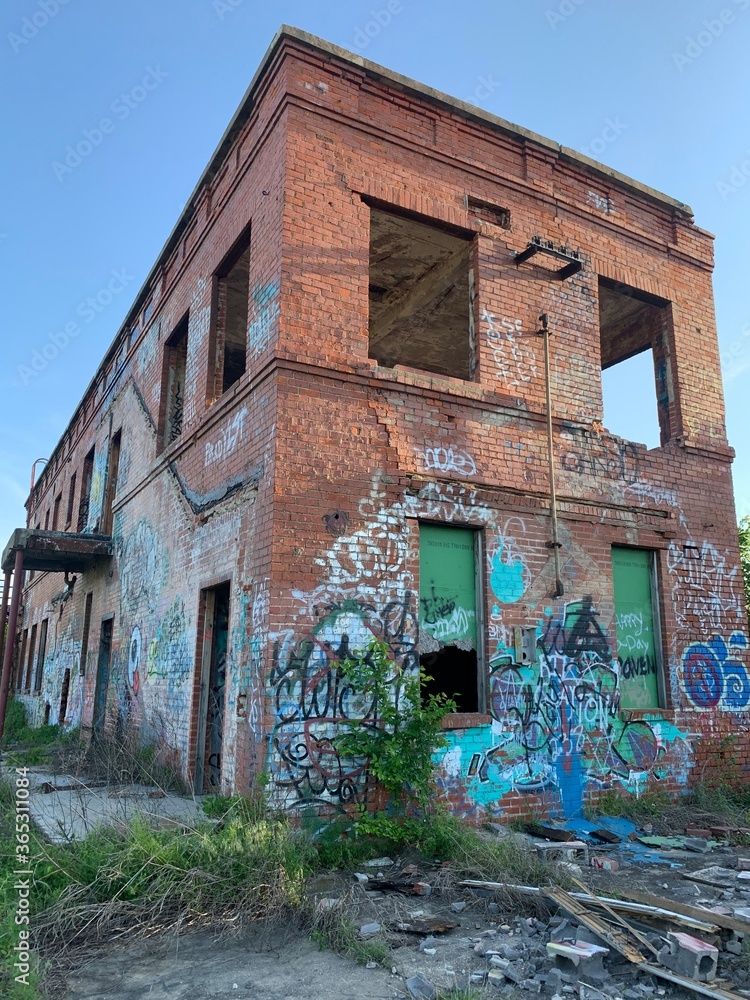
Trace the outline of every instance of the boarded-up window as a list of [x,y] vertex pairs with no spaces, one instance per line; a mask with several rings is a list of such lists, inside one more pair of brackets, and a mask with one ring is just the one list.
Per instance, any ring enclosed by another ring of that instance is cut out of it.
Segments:
[[476,566],[476,533],[473,529],[421,524],[420,529],[420,663],[433,680],[426,684],[426,692],[442,692],[455,699],[459,711],[474,712],[479,711],[478,640]]
[[613,547],[612,551],[617,647],[621,682],[620,707],[624,709],[640,709],[657,708],[660,704],[660,650],[655,619],[652,586],[652,553],[646,550],[620,547]]

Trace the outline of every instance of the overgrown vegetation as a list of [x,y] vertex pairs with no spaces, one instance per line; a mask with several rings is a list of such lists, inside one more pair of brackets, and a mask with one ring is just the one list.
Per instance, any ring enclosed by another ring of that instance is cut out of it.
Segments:
[[[385,940],[362,941],[344,905],[314,905],[310,883],[318,871],[352,867],[381,853],[421,852],[424,864],[437,864],[430,880],[435,890],[448,889],[461,877],[532,884],[561,879],[553,866],[542,863],[511,835],[490,843],[434,804],[434,755],[445,743],[441,719],[456,706],[445,696],[422,697],[423,677],[399,673],[382,642],[374,642],[364,658],[344,664],[345,676],[375,722],[352,722],[335,741],[339,754],[366,762],[369,772],[390,797],[388,814],[362,811],[313,834],[268,807],[261,781],[254,798],[210,796],[205,803],[206,818],[193,829],[182,827],[159,830],[140,818],[114,829],[98,828],[84,840],[51,845],[35,832],[30,835],[31,921],[34,949],[44,959],[50,955],[58,966],[69,963],[71,950],[113,937],[193,924],[239,928],[252,921],[277,919],[306,928],[317,942],[361,962],[387,963],[391,953]],[[46,726],[46,731],[28,730],[22,708],[12,710],[9,739],[18,763],[35,747],[44,747],[54,768],[113,784],[137,782],[179,789],[182,779],[163,727],[153,745],[143,747],[138,730],[103,735],[92,747]],[[0,893],[5,923],[0,926],[0,994],[13,997],[10,970],[17,929],[12,922],[16,899],[14,861],[7,851],[0,867]],[[0,802],[3,843],[13,844],[14,802],[7,784]]]
[[740,548],[741,564],[743,577],[746,608],[748,616],[748,620],[750,625],[750,516],[745,516],[740,521],[738,527]]
[[58,726],[49,726],[34,727],[27,725],[26,711],[22,703],[13,698],[8,704],[2,744],[3,748],[14,747],[13,757],[20,765],[33,766],[45,763],[49,760],[52,746],[59,741],[61,734]]
[[639,825],[650,822],[654,827],[655,832],[672,833],[682,833],[689,822],[693,822],[742,828],[750,827],[750,788],[733,780],[729,779],[715,784],[699,783],[689,792],[677,800],[670,794],[656,786],[650,786],[638,795],[621,790],[610,790],[599,795],[595,807],[586,810],[587,817],[605,816],[624,817]]
[[345,723],[347,730],[334,738],[336,749],[342,756],[366,760],[370,775],[393,797],[400,815],[410,803],[424,810],[428,809],[433,791],[434,754],[448,743],[441,725],[445,714],[455,711],[456,703],[442,693],[425,695],[423,689],[425,682],[431,679],[422,669],[412,674],[400,670],[390,657],[387,643],[373,637],[365,656],[345,661],[341,666],[342,672],[364,704],[370,706],[374,722],[355,720]]

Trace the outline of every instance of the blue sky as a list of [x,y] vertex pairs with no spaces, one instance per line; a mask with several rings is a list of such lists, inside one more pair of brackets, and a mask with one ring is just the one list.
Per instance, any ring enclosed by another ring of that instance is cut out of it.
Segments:
[[[127,5],[83,0],[9,0],[0,14],[0,81],[4,95],[0,259],[3,350],[0,453],[0,546],[23,523],[32,460],[49,455],[168,235],[281,22],[292,24],[360,53],[370,59],[576,149],[693,206],[697,224],[716,235],[715,299],[724,370],[729,440],[738,452],[734,470],[738,513],[750,513],[750,300],[750,108],[746,57],[750,47],[750,0],[693,0],[688,4],[601,0],[396,0],[258,3],[253,0],[128,0]],[[650,444],[646,399],[634,398],[632,384],[617,388],[606,418],[611,429]],[[66,150],[89,133],[90,155],[65,163]],[[42,366],[36,352],[50,344],[50,334],[66,346]]]

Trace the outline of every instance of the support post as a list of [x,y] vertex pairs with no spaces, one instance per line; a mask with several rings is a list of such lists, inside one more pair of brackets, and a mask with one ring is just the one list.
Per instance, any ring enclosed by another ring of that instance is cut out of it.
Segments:
[[12,570],[8,570],[5,574],[4,581],[2,600],[0,607],[0,665],[3,661],[6,638],[7,634],[6,625]]
[[[3,736],[5,721],[14,647],[21,593],[23,588],[23,549],[16,549],[13,576],[13,591],[10,608],[4,652],[2,670],[2,676],[0,680],[0,741]],[[6,573],[6,589],[8,578]]]

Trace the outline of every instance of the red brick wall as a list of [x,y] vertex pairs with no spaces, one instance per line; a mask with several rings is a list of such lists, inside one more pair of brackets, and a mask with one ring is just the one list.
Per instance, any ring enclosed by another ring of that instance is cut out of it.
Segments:
[[[63,669],[79,654],[85,592],[95,592],[86,676],[73,684],[68,722],[91,725],[100,618],[115,613],[115,639],[108,717],[128,717],[177,748],[189,775],[196,755],[201,589],[232,580],[222,790],[247,791],[261,768],[268,772],[273,800],[298,811],[335,812],[366,795],[362,763],[340,760],[332,742],[342,718],[363,708],[342,678],[336,660],[365,649],[371,633],[387,639],[396,665],[411,670],[418,660],[419,519],[476,527],[483,533],[482,602],[487,701],[479,714],[454,720],[439,760],[441,790],[457,811],[473,819],[540,809],[571,812],[609,787],[639,791],[652,781],[674,790],[727,773],[727,736],[737,737],[730,758],[738,780],[747,772],[747,639],[711,289],[712,241],[680,210],[591,170],[558,150],[486,125],[300,43],[286,41],[262,81],[252,115],[196,199],[194,222],[163,266],[149,320],[142,319],[127,355],[75,419],[31,499],[33,525],[76,469],[93,443],[104,457],[110,426],[124,435],[112,561],[80,579],[60,615],[60,576],[38,575],[29,590],[24,626],[51,617],[43,696],[25,699],[39,720],[49,700],[54,721]],[[368,358],[369,200],[474,233],[476,367],[470,382],[403,368],[384,369]],[[664,365],[670,440],[658,450],[620,440],[602,427],[598,297],[599,275],[670,301],[657,363]],[[649,548],[658,562],[665,703],[650,714],[620,711],[611,563],[612,544]],[[252,223],[248,373],[216,402],[217,347],[212,274],[248,222]],[[188,308],[190,312],[185,426],[179,440],[157,455],[163,345]],[[554,598],[540,313],[550,320],[555,464],[559,505],[563,598]],[[563,283],[539,259],[517,268],[512,258],[535,234],[581,251],[585,266]],[[567,608],[585,601],[609,649],[581,658],[562,651]],[[535,627],[540,643],[535,666],[516,670],[509,654],[516,624]],[[468,208],[470,198],[508,209],[509,229]],[[520,581],[512,593],[495,591],[506,573]]]

